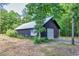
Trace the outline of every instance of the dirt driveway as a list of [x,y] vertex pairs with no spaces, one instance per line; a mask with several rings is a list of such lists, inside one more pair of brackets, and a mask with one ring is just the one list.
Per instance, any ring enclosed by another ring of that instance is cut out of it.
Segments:
[[[58,42],[59,42],[67,44],[71,44],[72,42],[72,38],[70,37],[65,38],[67,37],[61,37],[55,40]],[[79,45],[79,38],[74,38],[74,40],[75,44]]]
[[74,55],[78,56],[79,54],[79,45],[75,45],[75,46],[69,44],[65,44],[60,42],[54,42],[56,41],[47,43],[36,45],[32,43],[33,42],[28,39],[24,39],[12,38],[5,35],[0,34],[0,55],[3,56],[44,56],[42,55],[47,56],[74,56]]
[[28,40],[22,39],[24,40],[15,38],[8,37],[4,35],[0,35],[0,55],[27,55],[25,56],[29,55],[27,56],[32,55],[32,56],[35,55],[44,55],[39,51],[39,47],[38,47],[31,42],[31,41],[27,39]]

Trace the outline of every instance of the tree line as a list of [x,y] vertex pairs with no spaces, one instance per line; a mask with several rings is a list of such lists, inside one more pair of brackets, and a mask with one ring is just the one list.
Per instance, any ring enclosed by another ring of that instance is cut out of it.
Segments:
[[31,21],[34,21],[35,20],[37,24],[36,27],[37,31],[38,29],[39,36],[40,38],[40,32],[45,31],[45,30],[42,26],[44,21],[44,17],[45,18],[49,16],[53,16],[55,18],[61,29],[60,28],[61,33],[61,36],[71,36],[72,30],[72,9],[74,12],[74,18],[75,22],[74,20],[75,24],[75,36],[79,36],[79,29],[78,31],[79,27],[79,19],[78,21],[79,17],[79,4],[74,4],[74,6],[71,5],[73,4],[68,4],[54,3],[43,3],[45,4],[39,3],[33,3],[35,4],[32,3],[30,4],[28,4],[26,5],[24,11],[23,9],[23,13],[26,13],[22,16],[24,17],[22,19],[21,16],[17,13],[13,11],[8,12],[8,11],[4,9],[0,9],[0,33],[4,33],[9,29],[14,29],[21,24]]

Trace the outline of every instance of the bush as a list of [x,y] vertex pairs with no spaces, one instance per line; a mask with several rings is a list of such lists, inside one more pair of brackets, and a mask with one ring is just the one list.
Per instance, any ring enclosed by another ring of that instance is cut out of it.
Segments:
[[38,37],[34,37],[34,41],[32,41],[36,44],[45,43],[52,41],[48,39],[44,37],[43,37],[39,39]]
[[38,37],[34,37],[34,41],[32,41],[36,44],[40,44],[41,42],[41,41]]
[[42,37],[41,40],[41,42],[45,42],[49,40],[48,39],[44,37]]
[[12,37],[17,37],[17,32],[14,30],[10,29],[6,31],[6,35]]
[[22,39],[26,38],[25,37],[21,35],[17,34],[17,38]]

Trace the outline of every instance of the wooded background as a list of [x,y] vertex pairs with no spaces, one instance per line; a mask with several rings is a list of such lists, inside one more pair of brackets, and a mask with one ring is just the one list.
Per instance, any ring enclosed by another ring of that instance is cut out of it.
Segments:
[[10,4],[6,4],[2,3],[2,5],[0,2],[0,33],[6,33],[6,31],[10,29],[14,29],[21,24],[26,23],[30,21],[34,21],[34,20],[39,24],[36,26],[36,30],[37,28],[38,32],[41,32],[45,30],[42,26],[43,22],[45,17],[49,16],[53,16],[57,22],[59,24],[61,33],[60,32],[61,36],[71,36],[72,32],[72,9],[74,12],[74,16],[75,30],[74,28],[75,32],[75,36],[79,36],[79,4],[77,4],[77,3],[72,6],[72,4],[67,4],[67,3],[65,4],[57,3],[58,4],[54,3],[50,4],[52,3],[43,3],[45,4],[40,3],[36,3],[32,4],[34,3],[28,4],[26,5],[22,12],[24,14],[20,15],[17,13],[13,11],[8,12],[8,11],[4,9],[4,5],[6,5],[6,6]]

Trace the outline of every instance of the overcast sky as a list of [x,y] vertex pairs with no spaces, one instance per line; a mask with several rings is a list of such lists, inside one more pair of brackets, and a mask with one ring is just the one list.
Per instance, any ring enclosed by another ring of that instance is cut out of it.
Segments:
[[9,11],[13,10],[14,11],[20,14],[21,15],[22,15],[22,11],[25,7],[26,4],[24,3],[10,3],[12,4],[8,4],[7,6],[4,6],[5,9]]

